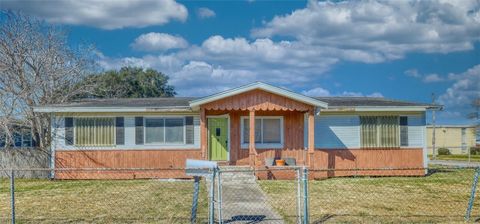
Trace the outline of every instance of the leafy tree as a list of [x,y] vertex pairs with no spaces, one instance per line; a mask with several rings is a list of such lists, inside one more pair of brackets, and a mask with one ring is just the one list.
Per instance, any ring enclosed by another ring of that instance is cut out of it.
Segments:
[[137,67],[123,67],[119,70],[112,70],[99,74],[88,76],[83,82],[79,83],[80,86],[84,86],[89,89],[89,93],[79,95],[78,98],[138,98],[161,97],[173,97],[176,93],[173,86],[167,84],[169,77],[166,75],[153,69],[144,69]]

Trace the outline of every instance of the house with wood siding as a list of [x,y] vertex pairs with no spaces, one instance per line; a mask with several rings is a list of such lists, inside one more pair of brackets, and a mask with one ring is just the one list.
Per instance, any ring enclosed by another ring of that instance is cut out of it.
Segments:
[[[142,170],[125,172],[121,178],[166,177],[184,178],[184,171],[172,172],[185,166],[186,159],[217,160],[221,165],[244,166],[266,169],[273,166],[272,161],[275,157],[288,160],[287,165],[306,166],[312,169],[374,169],[419,168],[416,174],[423,175],[427,162],[426,132],[425,123],[427,110],[440,108],[436,105],[367,97],[310,97],[261,82],[257,82],[204,97],[183,97],[128,99],[88,99],[61,105],[44,105],[34,110],[51,114],[52,143],[51,147],[52,157],[51,168],[100,168],[129,169],[134,168],[171,170],[170,172],[159,170],[154,171]],[[56,172],[54,178],[90,178],[88,174]],[[348,172],[333,172],[330,176],[354,175]],[[394,170],[389,174],[396,175]]]

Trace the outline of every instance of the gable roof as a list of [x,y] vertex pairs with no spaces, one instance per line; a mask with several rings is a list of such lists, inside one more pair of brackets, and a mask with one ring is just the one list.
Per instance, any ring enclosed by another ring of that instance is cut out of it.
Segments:
[[62,104],[55,104],[39,106],[33,109],[37,112],[144,112],[148,111],[169,112],[189,112],[198,109],[199,105],[252,90],[259,89],[276,94],[310,105],[314,105],[322,109],[335,110],[353,109],[357,111],[423,111],[427,109],[441,109],[441,105],[410,102],[398,100],[376,97],[310,97],[264,83],[257,82],[251,84],[232,89],[205,97],[170,97],[148,98],[120,98],[98,99],[84,99]]
[[236,95],[253,90],[257,89],[272,93],[278,95],[297,101],[310,105],[323,108],[328,108],[328,103],[322,101],[314,98],[310,97],[282,88],[274,86],[261,82],[256,82],[228,90],[215,94],[197,99],[191,101],[189,106],[196,110],[200,105],[212,102],[217,100]]

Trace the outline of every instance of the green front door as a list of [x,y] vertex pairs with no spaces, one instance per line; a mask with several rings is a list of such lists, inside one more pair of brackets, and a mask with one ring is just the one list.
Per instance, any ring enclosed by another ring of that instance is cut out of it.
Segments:
[[210,160],[221,161],[226,161],[228,152],[228,118],[208,118],[208,131],[209,135],[208,139],[209,151],[209,156]]

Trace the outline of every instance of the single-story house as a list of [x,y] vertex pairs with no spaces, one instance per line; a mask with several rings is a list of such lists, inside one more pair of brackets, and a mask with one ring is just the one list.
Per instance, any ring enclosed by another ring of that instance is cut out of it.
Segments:
[[[423,175],[427,160],[425,117],[427,110],[440,108],[436,105],[367,97],[311,97],[261,82],[257,82],[204,97],[183,97],[128,99],[88,99],[61,105],[45,105],[34,109],[38,112],[50,113],[52,117],[52,168],[125,168],[170,169],[170,171],[125,171],[119,178],[168,177],[185,177],[183,171],[172,171],[184,167],[186,159],[218,160],[221,165],[260,167],[269,167],[273,158],[288,158],[288,165],[307,166],[312,169],[421,168],[416,174]],[[97,172],[94,177],[88,174],[57,172],[55,178],[95,178],[100,176]],[[354,175],[348,172],[329,172],[329,176]],[[399,174],[392,170],[391,175]]]
[[[451,154],[468,154],[470,147],[476,147],[476,125],[435,125],[435,142],[436,154],[438,154],[438,149],[443,148],[448,149]],[[433,133],[434,125],[427,125],[427,146],[429,154],[433,154]]]

